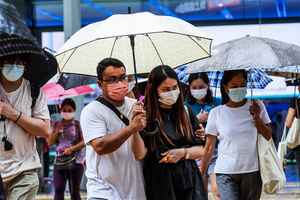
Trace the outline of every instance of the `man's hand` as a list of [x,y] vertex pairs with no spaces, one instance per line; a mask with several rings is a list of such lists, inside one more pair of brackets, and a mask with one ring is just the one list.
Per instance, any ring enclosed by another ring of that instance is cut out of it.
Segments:
[[135,116],[131,121],[129,127],[132,131],[137,133],[138,132],[143,130],[146,126],[146,117],[145,113],[140,113],[136,115]]
[[130,128],[135,132],[138,132],[142,130],[146,127],[146,112],[143,108],[143,104],[141,102],[137,102],[133,107],[132,112],[132,118],[129,127]]
[[141,113],[144,113],[145,115],[146,112],[143,107],[144,106],[142,102],[136,102],[133,107],[132,110],[132,119],[137,115]]
[[14,121],[16,120],[19,114],[11,105],[0,101],[0,115],[2,115],[8,119]]

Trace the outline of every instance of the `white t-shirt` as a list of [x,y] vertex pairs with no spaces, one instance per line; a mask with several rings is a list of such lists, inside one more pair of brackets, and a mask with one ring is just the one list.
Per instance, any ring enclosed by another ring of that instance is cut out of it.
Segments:
[[[211,110],[206,127],[206,134],[217,136],[219,141],[218,150],[218,156],[215,168],[215,173],[228,174],[235,174],[255,172],[259,170],[258,164],[257,141],[257,130],[252,119],[252,117],[249,111],[251,104],[250,100],[246,104],[241,107],[236,108],[232,108],[225,105],[221,105]],[[267,124],[271,122],[263,102],[259,102],[261,109],[261,113],[260,115],[264,123]]]
[[[36,144],[35,137],[25,132],[22,128],[11,121],[5,119],[8,140],[13,144],[13,150],[9,151],[4,151],[4,143],[0,140],[0,161],[1,175],[4,181],[10,180],[10,179],[15,177],[19,174],[25,171],[35,169],[41,167],[39,156],[36,149]],[[46,96],[41,92],[36,102],[35,107],[31,110],[32,100],[31,93],[30,84],[28,80],[23,79],[21,86],[15,91],[10,93],[5,93],[9,101],[14,107],[16,110],[21,111],[24,115],[36,118],[48,120],[50,119],[49,113],[48,109]],[[0,139],[3,135],[4,122],[0,121]]]
[[[88,198],[102,198],[110,200],[145,200],[144,182],[141,165],[140,161],[135,160],[131,145],[131,136],[127,141],[122,144],[119,149],[112,153],[104,155],[98,155],[94,150],[91,145],[86,145],[86,166],[87,164],[86,175],[88,180],[87,185],[87,194]],[[87,144],[94,139],[110,134],[112,134],[126,126],[117,116],[114,112],[104,105],[96,101],[93,101],[83,109],[81,116],[81,124],[85,143]],[[135,101],[134,99],[126,98],[124,104],[117,109],[129,119],[131,115],[131,111]]]

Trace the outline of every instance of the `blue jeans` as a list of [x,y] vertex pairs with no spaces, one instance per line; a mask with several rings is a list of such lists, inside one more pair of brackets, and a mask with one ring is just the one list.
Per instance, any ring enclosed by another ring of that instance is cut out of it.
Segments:
[[219,192],[222,200],[259,200],[261,195],[262,188],[262,184],[261,177],[259,172],[252,172],[254,173],[236,174],[216,174],[217,176],[217,183]]

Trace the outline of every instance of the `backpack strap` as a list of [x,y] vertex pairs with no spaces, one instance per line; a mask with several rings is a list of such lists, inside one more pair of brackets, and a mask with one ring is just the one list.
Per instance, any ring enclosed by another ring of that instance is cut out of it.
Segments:
[[116,107],[101,96],[96,99],[96,100],[101,103],[107,107],[116,114],[121,121],[127,126],[129,125],[129,121],[127,117],[122,114]]

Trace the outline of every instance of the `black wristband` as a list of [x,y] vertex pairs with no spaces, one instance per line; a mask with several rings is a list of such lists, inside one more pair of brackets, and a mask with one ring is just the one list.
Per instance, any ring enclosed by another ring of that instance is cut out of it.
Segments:
[[22,116],[22,112],[20,112],[16,120],[15,119],[15,123],[17,123],[21,117]]

